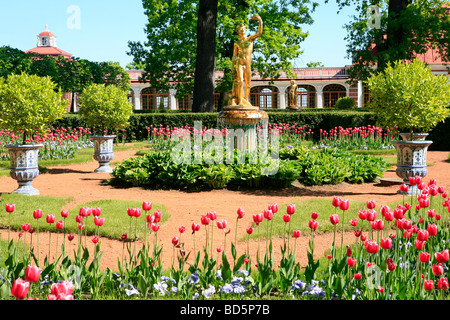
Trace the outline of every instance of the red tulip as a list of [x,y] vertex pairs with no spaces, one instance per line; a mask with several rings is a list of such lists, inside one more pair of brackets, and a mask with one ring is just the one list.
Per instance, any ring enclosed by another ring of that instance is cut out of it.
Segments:
[[428,239],[429,234],[428,231],[424,230],[418,230],[417,235],[417,240],[422,241],[427,241]]
[[159,230],[160,226],[161,225],[153,224],[152,223],[151,228],[154,232],[157,232]]
[[192,226],[192,230],[193,232],[201,230],[200,229],[200,224],[193,223]]
[[73,235],[68,235],[68,240],[71,241],[75,238],[74,237]]
[[57,220],[56,227],[57,229],[62,230],[64,227],[64,221],[60,220],[58,222]]
[[92,214],[93,216],[97,216],[97,217],[101,215],[101,208],[99,207],[94,207],[96,208],[92,208]]
[[364,242],[364,244],[366,247],[366,251],[369,253],[373,253],[373,254],[378,252],[379,247],[377,243],[374,241],[372,240],[368,240]]
[[287,207],[287,214],[291,215],[295,213],[296,209],[296,208],[295,204],[289,204]]
[[351,224],[349,225],[356,227],[358,223],[358,219],[354,218],[355,219],[351,219],[349,223]]
[[74,290],[74,286],[73,283],[67,280],[63,280],[65,281],[62,281],[52,285],[51,290],[51,294],[58,296],[59,294],[66,295],[72,295]]
[[438,280],[438,285],[439,289],[446,290],[450,289],[449,288],[449,284],[448,279],[447,277],[443,277]]
[[417,188],[420,190],[424,190],[426,186],[423,182],[421,182],[417,184]]
[[393,271],[396,269],[397,265],[393,263],[388,263],[388,270],[392,272]]
[[179,238],[178,237],[174,237],[172,240],[172,242],[173,246],[177,246],[179,242]]
[[126,240],[127,238],[127,234],[125,233],[121,235],[121,240]]
[[386,250],[388,250],[392,248],[392,239],[390,238],[382,238],[380,242],[381,249],[382,248]]
[[427,229],[429,236],[436,236],[438,231],[438,228],[436,224],[429,224],[428,226],[427,224]]
[[27,231],[30,229],[30,224],[28,223],[23,224],[21,226],[22,230],[26,232]]
[[249,234],[249,235],[253,233],[254,229],[252,227],[248,227],[246,230],[247,234]]
[[433,274],[436,276],[440,276],[444,273],[444,269],[442,265],[443,264],[436,264],[438,265],[433,264],[432,269]]
[[317,229],[318,225],[318,221],[312,220],[311,219],[308,223],[309,228],[313,231],[315,231]]
[[158,223],[159,222],[161,221],[162,217],[162,211],[160,210],[155,210],[154,213],[154,218],[155,216],[154,222]]
[[11,213],[15,211],[15,209],[16,205],[14,204],[6,204],[5,207],[6,212]]
[[369,221],[375,221],[377,214],[378,213],[374,210],[370,209],[367,211],[366,218]]
[[421,241],[416,239],[415,242],[415,247],[419,250],[425,249],[424,248],[426,244],[426,241]]
[[185,231],[185,227],[184,226],[180,226],[178,230],[179,230],[180,233],[184,233]]
[[355,273],[354,275],[354,279],[358,281],[359,280],[362,278],[362,274],[360,273]]
[[355,229],[354,234],[356,237],[360,237],[361,235],[361,230],[356,230]]
[[132,217],[134,216],[135,208],[127,208],[127,212],[128,216]]
[[338,197],[334,197],[332,201],[332,205],[335,207],[339,207],[340,205],[341,199]]
[[147,215],[146,216],[146,223],[150,224],[154,222],[155,222],[155,217],[153,215],[149,214]]
[[373,209],[377,206],[376,205],[374,200],[370,200],[366,202],[366,205],[368,209]]
[[217,213],[214,211],[209,212],[207,213],[207,217],[212,221],[217,219]]
[[92,208],[90,207],[81,207],[79,213],[81,216],[85,217],[90,216],[92,212]]
[[424,288],[426,291],[430,291],[433,290],[434,286],[434,284],[433,280],[425,280],[424,283]]
[[69,215],[69,211],[65,210],[63,210],[61,211],[61,215],[63,218],[67,218]]
[[291,219],[290,215],[286,214],[284,214],[283,217],[283,221],[287,223],[287,221],[288,223]]
[[352,255],[352,249],[349,247],[347,247],[346,255],[349,257],[353,256]]
[[402,184],[400,187],[400,191],[406,193],[408,192],[409,188],[409,186],[405,184]]
[[354,258],[349,257],[347,260],[347,264],[350,268],[351,267],[355,266],[356,262],[356,259]]
[[38,219],[42,217],[43,213],[41,209],[36,209],[38,210],[34,210],[33,213],[33,217],[36,219]]
[[244,217],[245,213],[243,209],[241,208],[240,207],[237,211],[238,218],[241,219]]
[[264,219],[263,214],[259,213],[261,214],[254,214],[253,217],[253,221],[257,224],[255,225],[259,225],[259,222],[260,224],[263,220]]
[[201,216],[201,224],[204,225],[209,225],[210,221],[210,218],[206,216]]
[[299,230],[293,230],[293,238],[299,238],[301,234],[301,231]]
[[339,208],[344,211],[349,209],[349,200],[341,200],[339,204]]
[[102,226],[104,224],[105,220],[105,218],[100,218],[97,216],[95,216],[94,219],[94,224],[97,226]]
[[51,214],[48,214],[46,218],[47,223],[49,223],[50,224],[55,222],[55,215]]
[[35,266],[30,266],[28,265],[25,272],[25,281],[32,283],[38,282],[40,277],[41,271],[39,267]]
[[316,220],[319,216],[319,214],[315,212],[312,212],[311,217],[312,219]]
[[217,223],[217,227],[220,229],[225,229],[227,225],[227,221],[225,220],[221,220],[220,222],[220,220],[215,223]]
[[429,207],[430,203],[430,199],[428,198],[424,199],[420,199],[419,201],[419,205],[421,208],[425,208]]
[[99,237],[97,236],[93,236],[92,238],[92,242],[95,244],[97,244],[99,241]]
[[358,216],[361,220],[365,220],[367,215],[367,210],[359,210],[358,215]]
[[267,209],[264,210],[264,214],[263,214],[265,219],[269,220],[269,221],[273,219],[273,212],[271,210]]
[[419,257],[421,262],[426,263],[430,260],[430,254],[426,252],[422,251],[420,253],[420,257]]
[[339,216],[338,214],[334,214],[330,216],[330,222],[333,224],[331,225],[335,225],[339,223]]
[[30,283],[20,278],[19,278],[14,281],[14,282],[11,289],[11,293],[15,298],[19,300],[23,300],[28,294]]
[[435,255],[435,259],[440,263],[446,263],[449,259],[449,251],[450,250],[446,249],[440,252],[436,252]]
[[145,211],[150,211],[152,207],[152,202],[144,201],[143,200],[142,209]]
[[278,205],[276,203],[271,205],[270,204],[269,208],[273,213],[277,213],[278,211]]

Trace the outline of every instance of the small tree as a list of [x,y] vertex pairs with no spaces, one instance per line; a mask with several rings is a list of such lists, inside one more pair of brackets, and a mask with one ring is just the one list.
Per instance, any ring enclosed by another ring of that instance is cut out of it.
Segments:
[[394,65],[388,64],[387,68],[382,72],[369,78],[367,82],[371,97],[370,105],[376,115],[378,124],[392,126],[397,125],[400,130],[404,130],[412,135],[414,132],[419,133],[425,133],[432,129],[436,124],[445,120],[450,115],[450,85],[447,76],[436,75],[432,74],[431,70],[422,62],[416,59],[411,63],[407,63],[399,61],[395,62]]
[[93,84],[86,87],[81,93],[80,100],[79,114],[86,119],[89,126],[100,127],[102,134],[109,130],[116,130],[124,127],[128,125],[128,121],[132,112],[132,106],[127,97],[128,91],[112,85],[105,86],[104,84]]
[[62,117],[66,111],[67,101],[62,99],[62,95],[61,91],[56,89],[56,84],[52,81],[50,77],[41,77],[23,73],[19,75],[10,75],[6,79],[0,78],[0,127],[6,129],[13,131],[16,135],[22,134],[23,138],[22,144],[26,144],[29,137],[36,132],[44,132],[53,121]]
[[334,107],[337,109],[343,110],[346,109],[351,109],[355,108],[356,104],[355,100],[350,97],[340,97],[336,102]]

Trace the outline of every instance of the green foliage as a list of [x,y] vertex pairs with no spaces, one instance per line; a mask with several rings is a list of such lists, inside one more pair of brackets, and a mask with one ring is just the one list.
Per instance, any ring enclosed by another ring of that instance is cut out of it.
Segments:
[[[449,2],[445,0],[382,0],[376,1],[362,0],[336,0],[340,9],[354,4],[357,13],[345,27],[347,31],[346,41],[348,41],[347,48],[348,57],[352,58],[354,62],[348,71],[353,80],[369,78],[373,71],[374,65],[380,71],[384,70],[388,63],[392,63],[398,60],[411,60],[430,49],[437,50],[444,61],[450,61],[450,54],[448,50],[450,40],[449,35],[450,23],[448,8],[444,5]],[[368,8],[372,5],[377,5],[380,9],[379,26],[373,27],[369,24]]]
[[4,80],[0,79],[0,114],[2,115],[0,119],[0,127],[11,130],[18,135],[22,133],[24,137],[23,144],[26,144],[26,138],[36,131],[43,133],[54,120],[62,117],[66,110],[67,101],[61,99],[62,95],[61,91],[56,89],[56,84],[48,77],[40,77],[33,75],[23,74],[19,75],[10,75]]
[[423,63],[416,59],[411,63],[396,62],[392,65],[388,64],[387,68],[383,72],[373,76],[367,81],[371,95],[371,106],[373,110],[377,115],[377,122],[383,125],[387,125],[392,126],[396,125],[401,129],[410,132],[427,132],[438,123],[444,121],[450,114],[450,84],[447,76],[438,75],[438,76],[432,74],[430,69]]
[[108,86],[97,84],[92,84],[84,89],[80,97],[80,107],[79,111],[80,115],[86,119],[88,125],[98,127],[102,129],[102,133],[105,130],[118,130],[128,125],[128,120],[132,113],[132,105],[128,100],[126,91],[115,86]]
[[[291,72],[291,60],[296,58],[301,54],[300,43],[309,35],[303,29],[305,24],[312,24],[311,15],[317,4],[306,1],[289,0],[282,5],[275,1],[268,1],[260,0],[247,2],[243,1],[229,0],[219,2],[218,9],[216,47],[216,58],[217,70],[224,70],[224,76],[216,91],[220,92],[231,91],[231,60],[233,52],[233,45],[237,37],[235,33],[236,27],[240,22],[248,25],[248,34],[255,34],[258,23],[249,22],[249,15],[260,14],[264,24],[263,35],[255,42],[253,66],[263,78],[276,78],[280,76],[280,70]],[[193,90],[196,55],[197,37],[197,21],[198,1],[191,0],[181,1],[143,0],[144,13],[149,18],[145,28],[148,37],[145,43],[138,42],[129,42],[129,52],[135,64],[145,63],[145,71],[141,78],[157,89],[169,89],[173,83],[177,91],[177,96],[182,97]]]
[[[172,159],[170,152],[162,150],[148,153],[141,157],[126,159],[114,167],[112,183],[146,187],[151,188],[200,189],[223,188],[237,189],[246,188],[284,188],[290,186],[292,182],[298,180],[306,185],[338,184],[342,182],[357,183],[370,182],[383,175],[388,165],[383,159],[371,156],[353,154],[335,149],[310,150],[305,148],[296,148],[292,149],[280,149],[279,154],[280,158],[272,161],[269,165],[261,159],[257,162],[251,162],[248,154],[243,162],[238,160],[240,156],[236,151],[234,162],[230,163],[225,157],[222,163],[203,163],[195,164],[193,157],[190,162],[177,164]],[[267,174],[267,169],[273,169],[272,174]]]
[[345,109],[352,109],[356,107],[356,103],[355,100],[349,97],[340,97],[336,102],[334,108],[342,110]]

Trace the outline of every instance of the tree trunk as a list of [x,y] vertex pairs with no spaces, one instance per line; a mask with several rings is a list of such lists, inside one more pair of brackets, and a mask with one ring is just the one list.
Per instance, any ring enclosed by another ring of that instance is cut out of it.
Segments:
[[218,5],[218,0],[200,0],[199,4],[197,30],[197,46],[196,65],[194,82],[193,101],[192,112],[214,112],[214,107],[215,74],[216,62],[215,56],[216,54],[216,29]]
[[389,0],[388,9],[388,19],[389,19],[386,32],[386,39],[382,42],[383,44],[380,49],[379,54],[378,69],[384,70],[388,62],[394,61],[398,59],[403,59],[406,52],[402,52],[398,51],[393,56],[392,53],[388,56],[383,55],[383,51],[388,51],[392,52],[392,48],[398,48],[398,50],[401,50],[402,44],[406,35],[403,26],[396,21],[409,4],[411,4],[411,0]]

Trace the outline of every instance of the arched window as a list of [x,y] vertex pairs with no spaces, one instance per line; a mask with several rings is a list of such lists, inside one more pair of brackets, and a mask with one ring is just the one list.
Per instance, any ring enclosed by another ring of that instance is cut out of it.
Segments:
[[[316,106],[316,89],[311,85],[298,85],[297,92],[297,102],[296,106],[300,108],[315,108]],[[289,86],[286,91],[286,100],[288,103],[289,99],[288,94],[289,90]]]
[[278,95],[279,93],[277,88],[272,86],[258,86],[251,88],[250,94],[250,102],[253,106],[257,106],[260,108],[278,108]]
[[142,109],[147,110],[154,110],[163,108],[168,110],[169,106],[169,93],[165,91],[159,90],[159,91],[154,88],[148,87],[143,89],[141,93],[142,104]]
[[323,99],[324,103],[323,107],[326,108],[332,108],[340,97],[345,97],[346,95],[346,89],[344,86],[337,84],[332,84],[325,86],[323,89]]
[[192,110],[192,94],[187,94],[182,98],[177,99],[178,103],[178,110]]

